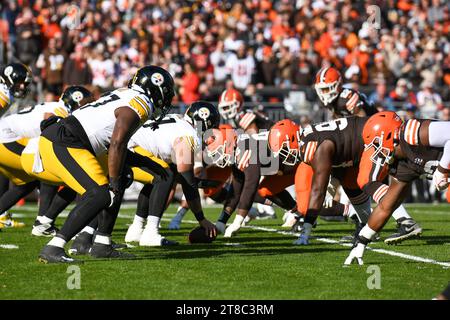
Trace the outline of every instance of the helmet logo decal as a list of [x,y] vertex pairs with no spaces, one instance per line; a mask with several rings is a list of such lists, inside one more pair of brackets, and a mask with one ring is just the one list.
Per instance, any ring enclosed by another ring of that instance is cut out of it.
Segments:
[[154,85],[159,86],[161,86],[164,82],[164,77],[159,73],[155,73],[151,75],[151,81]]
[[73,100],[77,102],[78,103],[82,100],[84,96],[83,96],[82,92],[78,91],[75,91],[72,95]]
[[11,66],[9,66],[5,68],[4,72],[5,76],[10,77],[13,72],[13,67]]
[[201,119],[206,120],[209,118],[210,114],[210,110],[208,108],[204,107],[203,107],[198,110],[198,115]]

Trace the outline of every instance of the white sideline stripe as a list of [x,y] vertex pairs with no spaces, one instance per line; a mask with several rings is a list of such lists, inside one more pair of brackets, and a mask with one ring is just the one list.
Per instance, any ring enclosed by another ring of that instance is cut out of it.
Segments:
[[[378,249],[367,247],[367,249],[375,252],[389,255],[419,262],[434,264],[449,268],[450,268],[450,263],[436,261],[436,260],[405,254],[399,252],[388,250],[382,249]],[[299,233],[294,233],[286,231],[282,231],[275,229],[263,227],[255,226],[245,226],[242,228],[247,228],[255,230],[270,232],[286,235],[299,236]],[[351,247],[352,244],[345,243],[341,243],[335,240],[324,238],[314,238],[315,240],[331,244],[336,244],[347,247]],[[183,220],[183,222],[187,223],[195,224],[199,223],[197,221],[187,220]],[[165,221],[169,221],[169,219],[163,219],[161,219]]]

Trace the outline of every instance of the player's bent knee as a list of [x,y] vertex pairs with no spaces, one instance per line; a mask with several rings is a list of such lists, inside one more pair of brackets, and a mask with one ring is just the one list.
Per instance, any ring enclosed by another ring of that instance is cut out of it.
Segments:
[[83,195],[83,199],[87,199],[90,201],[95,201],[95,202],[99,208],[103,208],[108,206],[111,202],[111,198],[110,193],[108,187],[108,185],[101,185],[103,186],[98,186],[88,189]]

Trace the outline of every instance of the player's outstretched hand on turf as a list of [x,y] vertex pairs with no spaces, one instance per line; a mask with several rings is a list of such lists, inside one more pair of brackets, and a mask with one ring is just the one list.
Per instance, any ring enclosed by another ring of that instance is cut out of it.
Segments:
[[365,244],[361,243],[357,243],[357,244],[351,251],[349,255],[346,259],[344,263],[344,265],[348,265],[352,264],[352,263],[355,259],[359,265],[363,265],[363,261],[362,259],[366,246]]

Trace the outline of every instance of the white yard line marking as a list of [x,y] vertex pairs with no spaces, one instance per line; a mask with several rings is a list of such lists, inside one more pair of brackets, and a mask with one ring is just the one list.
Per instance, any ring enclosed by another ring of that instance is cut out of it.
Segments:
[[0,248],[5,249],[19,249],[19,246],[12,244],[0,244]]
[[[450,263],[437,261],[432,259],[420,257],[412,255],[402,253],[390,250],[371,248],[372,247],[367,247],[368,250],[379,253],[414,261],[439,265],[450,269]],[[289,235],[298,237],[300,233],[293,233],[288,231],[284,231],[271,228],[255,226],[244,226],[244,228],[275,233],[285,235]],[[346,243],[340,243],[339,241],[325,238],[314,238],[315,240],[326,243],[332,244],[336,244],[347,247],[351,247],[353,245]],[[187,220],[183,220],[184,223],[197,224],[199,223],[197,221]],[[164,219],[163,217],[162,221],[170,221],[170,219]]]
[[[379,253],[414,261],[419,262],[434,264],[442,266],[446,268],[450,268],[450,263],[437,261],[432,259],[420,257],[389,250],[367,247],[368,250]],[[299,236],[299,234],[270,228],[255,226],[246,226],[242,228],[247,228],[260,231],[273,232],[284,235]],[[314,238],[315,240],[326,243],[332,244],[336,244],[347,247],[351,247],[351,244],[345,243],[340,243],[339,241],[325,238]],[[130,214],[119,214],[119,218],[123,218],[130,219],[134,218],[134,215]],[[122,209],[126,209],[135,208],[135,205],[132,204],[122,205]],[[27,211],[32,211],[37,212],[36,208],[20,208],[20,210]],[[184,223],[195,224],[199,222],[191,220],[183,220]],[[14,214],[14,217],[20,218],[25,217],[28,215],[20,214]],[[175,214],[166,212],[163,216],[169,217],[173,217]],[[59,217],[66,217],[70,211],[66,210]],[[450,211],[435,211],[432,213],[443,213],[448,214]],[[161,221],[170,221],[171,219],[166,218],[162,218]]]

